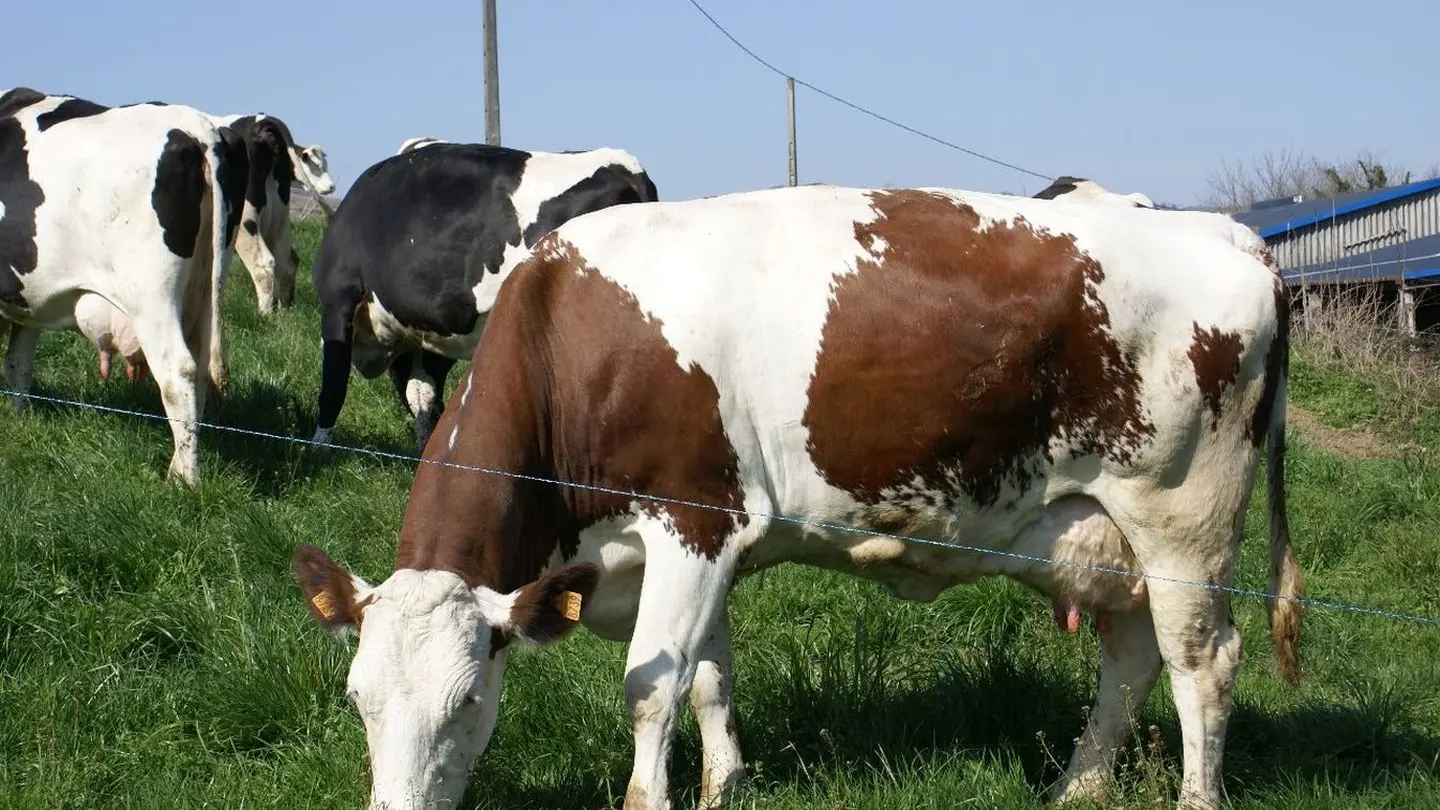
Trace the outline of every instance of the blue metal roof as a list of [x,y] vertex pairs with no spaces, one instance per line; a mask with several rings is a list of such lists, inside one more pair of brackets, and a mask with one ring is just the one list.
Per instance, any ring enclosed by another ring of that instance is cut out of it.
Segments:
[[1283,276],[1288,284],[1300,284],[1302,273],[1307,282],[1318,284],[1396,279],[1403,269],[1404,280],[1411,281],[1440,277],[1440,233],[1331,261],[1281,270]]
[[1266,239],[1334,217],[1341,216],[1400,198],[1440,188],[1440,177],[1382,189],[1372,189],[1282,206],[1231,214],[1234,219],[1257,231],[1261,237]]

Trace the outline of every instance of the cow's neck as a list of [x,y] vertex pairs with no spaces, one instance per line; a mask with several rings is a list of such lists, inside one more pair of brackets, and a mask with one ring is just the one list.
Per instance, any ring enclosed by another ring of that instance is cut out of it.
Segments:
[[475,363],[457,387],[435,429],[424,459],[417,469],[397,549],[395,568],[447,570],[459,574],[471,587],[482,585],[504,594],[537,579],[564,536],[574,536],[567,500],[553,485],[500,474],[501,470],[525,476],[547,476],[551,471],[545,399],[525,363],[508,362],[503,349],[490,354],[496,361]]

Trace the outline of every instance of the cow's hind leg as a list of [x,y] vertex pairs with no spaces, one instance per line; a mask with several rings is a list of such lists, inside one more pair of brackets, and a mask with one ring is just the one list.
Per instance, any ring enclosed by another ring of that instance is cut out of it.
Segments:
[[166,480],[194,486],[198,479],[198,419],[205,402],[205,386],[201,384],[199,363],[187,341],[180,311],[173,301],[163,306],[151,301],[138,310],[132,321],[148,365],[161,393],[162,403],[172,431],[174,449]]
[[391,380],[401,404],[413,416],[416,453],[423,454],[426,445],[444,409],[442,394],[447,376],[457,361],[452,358],[422,349],[417,349],[396,357],[390,368]]
[[726,793],[743,775],[744,767],[734,721],[730,633],[727,608],[722,604],[711,631],[702,646],[689,699],[699,726],[702,743],[702,772],[699,808],[705,810],[718,806]]
[[1160,668],[1161,660],[1151,615],[1147,609],[1141,607],[1134,610],[1111,614],[1100,628],[1101,664],[1097,700],[1084,733],[1073,753],[1068,770],[1053,793],[1059,802],[1080,799],[1105,800],[1117,750],[1122,744],[1133,719],[1145,705]]
[[[1180,807],[1214,810],[1220,806],[1222,787],[1222,759],[1235,679],[1243,659],[1240,633],[1230,620],[1230,594],[1206,583],[1229,585],[1240,531],[1238,521],[1233,530],[1196,527],[1193,531],[1176,530],[1161,537],[1144,525],[1121,525],[1147,577],[1149,605],[1159,651],[1169,676],[1182,733],[1183,749],[1183,774]],[[1196,502],[1215,503],[1216,496],[1195,497]],[[1158,517],[1146,521],[1151,527],[1163,521]],[[1243,516],[1244,500],[1240,501],[1237,513]],[[1185,521],[1171,519],[1172,527]]]
[[645,544],[646,562],[636,624],[627,656],[625,694],[634,733],[635,748],[633,768],[624,803],[624,810],[669,810],[668,762],[682,702],[694,683],[697,667],[723,610],[732,574],[732,564],[723,556],[713,561],[686,546],[683,540],[659,519],[646,517],[640,529]]
[[12,395],[12,403],[17,411],[23,412],[28,408],[29,400],[17,394],[28,394],[33,384],[34,356],[41,332],[38,328],[12,323],[10,331],[4,366],[6,384],[16,395]]

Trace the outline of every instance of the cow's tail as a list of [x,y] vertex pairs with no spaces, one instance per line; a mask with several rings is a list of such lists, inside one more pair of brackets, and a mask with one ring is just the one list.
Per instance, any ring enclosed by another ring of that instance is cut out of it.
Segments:
[[207,168],[210,178],[211,218],[208,316],[209,320],[209,338],[206,342],[208,357],[196,359],[206,364],[210,396],[218,400],[228,386],[228,371],[223,340],[223,320],[221,308],[233,247],[230,209],[232,201],[228,192],[234,181],[232,176],[236,169],[227,144],[217,127],[215,137],[206,151]]
[[1265,385],[1273,390],[1268,419],[1268,463],[1267,468],[1270,536],[1269,553],[1269,615],[1273,647],[1282,676],[1292,684],[1299,680],[1299,647],[1302,625],[1303,604],[1299,600],[1303,596],[1305,584],[1290,538],[1286,505],[1285,473],[1287,389],[1289,358],[1289,300],[1282,283],[1277,279],[1276,307],[1277,329],[1267,365]]

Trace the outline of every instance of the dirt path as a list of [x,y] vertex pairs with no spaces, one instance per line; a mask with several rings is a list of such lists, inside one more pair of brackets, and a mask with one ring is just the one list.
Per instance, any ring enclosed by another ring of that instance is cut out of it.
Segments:
[[1385,459],[1399,458],[1402,454],[1400,447],[1373,432],[1365,425],[1339,429],[1326,425],[1316,413],[1289,403],[1287,410],[1287,421],[1308,443],[1328,453],[1352,460]]

